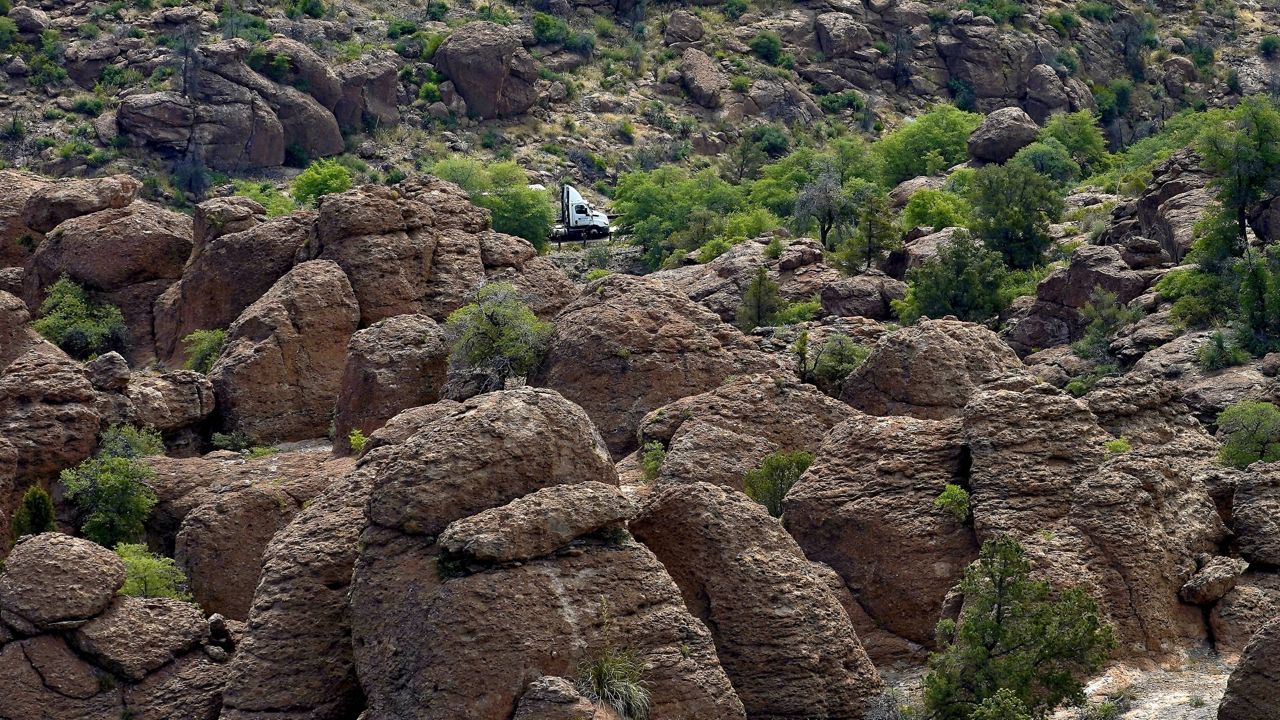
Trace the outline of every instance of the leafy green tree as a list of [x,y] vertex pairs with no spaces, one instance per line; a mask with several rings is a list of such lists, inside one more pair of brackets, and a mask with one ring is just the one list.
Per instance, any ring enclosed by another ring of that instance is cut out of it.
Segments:
[[967,139],[983,120],[981,115],[963,111],[950,105],[940,104],[931,108],[914,121],[886,135],[875,147],[876,152],[883,158],[887,183],[893,185],[918,176],[933,174],[962,162],[967,158]]
[[56,519],[53,504],[48,492],[38,486],[31,486],[25,492],[12,516],[11,528],[13,538],[16,539],[24,535],[35,534],[56,530]]
[[1108,156],[1105,139],[1094,115],[1089,110],[1083,110],[1073,113],[1061,113],[1053,115],[1046,123],[1041,135],[1042,140],[1049,138],[1055,139],[1063,145],[1085,174],[1092,174],[1106,168]]
[[321,159],[313,162],[294,179],[292,190],[293,197],[300,203],[313,205],[324,195],[344,192],[352,187],[352,179],[350,171],[338,161],[330,159]]
[[970,228],[994,250],[1000,252],[1009,267],[1020,269],[1030,268],[1040,262],[1051,241],[1048,231],[1050,224],[1059,218],[1063,210],[1063,201],[1057,189],[1050,180],[1027,165],[1010,163],[1005,165],[988,165],[979,170],[974,177],[970,195],[974,220]]
[[813,384],[829,396],[840,398],[846,379],[869,357],[870,349],[856,342],[847,335],[836,333],[827,336],[823,342],[811,346],[808,331],[802,331],[790,350],[797,358],[801,382]]
[[98,454],[102,456],[134,459],[153,456],[164,455],[165,447],[161,435],[153,429],[136,427],[131,425],[113,425],[104,432],[100,440]]
[[1051,137],[1026,146],[1018,151],[1010,161],[1011,163],[1024,164],[1042,175],[1048,177],[1061,186],[1067,186],[1079,180],[1081,175],[1081,168],[1063,144]]
[[207,375],[221,354],[225,342],[226,332],[220,329],[198,330],[187,335],[182,341],[187,358],[184,364],[185,368]]
[[167,598],[189,602],[193,601],[187,589],[187,579],[183,572],[176,565],[174,559],[148,552],[146,544],[136,543],[120,543],[115,546],[115,551],[125,563],[126,580],[119,592],[122,595],[144,598]]
[[769,278],[766,270],[763,266],[758,268],[755,274],[745,289],[742,303],[738,307],[734,324],[744,332],[749,332],[756,327],[765,326],[783,305],[779,292],[779,285]]
[[631,234],[633,243],[645,248],[648,265],[655,268],[675,249],[682,238],[699,238],[697,242],[680,249],[689,250],[702,244],[719,233],[718,225],[712,224],[700,233],[689,233],[692,226],[709,218],[714,221],[742,209],[743,190],[725,181],[709,168],[696,173],[674,166],[664,166],[654,170],[628,173],[621,176],[615,189],[613,207],[619,218],[619,224]]
[[128,348],[128,331],[121,311],[113,305],[93,301],[85,289],[64,275],[51,286],[39,310],[39,317],[33,324],[33,328],[41,335],[76,359],[84,360],[96,355],[113,351],[122,352]]
[[1048,583],[1030,578],[1030,565],[1020,544],[1010,537],[1000,537],[984,542],[978,560],[967,568],[961,586],[965,604],[958,621],[944,620],[938,624],[939,651],[930,655],[925,683],[925,710],[936,720],[972,720],[978,718],[1044,717],[1063,703],[1078,704],[1084,700],[1082,679],[1102,668],[1116,644],[1113,630],[1102,621],[1096,602],[1084,590],[1073,588],[1054,592]]
[[846,192],[839,175],[834,168],[828,168],[815,179],[801,189],[795,200],[795,219],[798,227],[808,227],[811,223],[817,225],[820,240],[825,248],[831,249],[830,235],[834,231],[839,235],[841,229],[853,222],[856,213],[855,200],[851,194]]
[[846,242],[837,255],[837,264],[847,272],[854,273],[870,270],[874,262],[881,259],[889,252],[901,246],[901,235],[886,195],[878,188],[868,183],[861,182],[849,191],[855,211],[856,227],[852,237]]
[[746,473],[743,478],[744,491],[746,495],[764,506],[773,517],[781,517],[783,509],[782,504],[787,493],[807,470],[814,458],[813,454],[806,451],[777,451],[765,457],[758,467]]
[[446,322],[447,331],[453,342],[450,363],[451,372],[465,374],[478,381],[482,392],[502,389],[508,377],[525,377],[541,360],[552,330],[550,323],[539,320],[521,299],[515,287],[508,283],[488,283],[478,290],[473,301],[450,314]]
[[1203,163],[1214,175],[1210,182],[1225,210],[1235,218],[1238,237],[1243,241],[1247,238],[1249,212],[1256,204],[1280,190],[1280,114],[1270,102],[1261,98],[1247,98],[1231,112],[1227,122],[1202,134],[1196,144]]
[[113,547],[122,542],[135,542],[143,536],[144,522],[158,498],[148,484],[154,477],[154,470],[135,459],[102,455],[86,460],[76,467],[62,471],[60,478],[67,491],[67,497],[77,504],[83,515],[81,530],[85,537],[105,547]]
[[903,210],[901,223],[904,228],[929,227],[938,230],[949,227],[966,227],[971,220],[969,203],[965,198],[956,193],[945,190],[927,188],[919,190],[912,194]]
[[970,494],[963,488],[955,484],[947,483],[939,496],[935,499],[934,507],[945,511],[952,515],[959,522],[964,522],[970,516]]
[[1241,401],[1231,405],[1221,412],[1216,419],[1219,430],[1226,439],[1219,452],[1219,461],[1234,467],[1243,468],[1257,461],[1272,462],[1280,459],[1280,409],[1268,402]]
[[908,271],[908,291],[905,299],[892,303],[902,323],[913,323],[922,317],[937,318],[953,315],[965,321],[980,322],[998,315],[1007,304],[1004,288],[1008,274],[999,254],[989,250],[965,232],[958,232],[951,241],[940,249],[937,256]]

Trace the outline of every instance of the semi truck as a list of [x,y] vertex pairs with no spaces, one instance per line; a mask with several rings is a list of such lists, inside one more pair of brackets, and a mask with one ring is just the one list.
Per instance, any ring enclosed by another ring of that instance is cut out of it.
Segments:
[[608,214],[594,208],[572,185],[563,184],[560,191],[560,220],[553,234],[558,239],[575,239],[608,238],[611,232]]

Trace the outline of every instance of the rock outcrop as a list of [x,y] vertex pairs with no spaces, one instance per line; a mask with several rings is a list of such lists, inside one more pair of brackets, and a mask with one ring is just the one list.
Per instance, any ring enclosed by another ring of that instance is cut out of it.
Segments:
[[1019,107],[1007,107],[990,113],[968,139],[968,152],[972,158],[981,162],[1002,163],[1013,157],[1019,150],[1035,141],[1039,133],[1039,127],[1031,117]]
[[0,170],[0,184],[5,190],[0,196],[0,268],[20,267],[24,265],[40,240],[41,233],[29,226],[24,211],[29,198],[48,184],[47,180],[31,173],[12,170]]
[[1277,617],[1257,633],[1250,642],[1238,666],[1229,679],[1226,691],[1218,710],[1218,720],[1266,720],[1274,715],[1276,698],[1280,696],[1280,617]]
[[17,543],[6,559],[4,573],[0,575],[0,618],[5,624],[28,634],[49,630],[63,630],[80,626],[106,609],[125,580],[124,562],[113,552],[88,541],[50,532],[28,537]]
[[464,100],[469,115],[484,118],[504,117],[523,113],[531,107],[538,98],[534,84],[538,77],[537,65],[533,58],[522,46],[519,35],[513,30],[491,22],[470,22],[453,33],[437,49],[434,59],[435,67],[453,83]]

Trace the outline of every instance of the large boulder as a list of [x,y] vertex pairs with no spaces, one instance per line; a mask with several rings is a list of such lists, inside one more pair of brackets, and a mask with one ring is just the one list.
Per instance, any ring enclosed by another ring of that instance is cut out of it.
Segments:
[[535,84],[538,78],[537,63],[523,47],[519,35],[512,29],[490,22],[471,22],[454,31],[437,50],[433,58],[436,68],[451,81],[465,101],[469,115],[482,118],[495,118],[522,114],[530,108],[538,98]]
[[49,181],[31,173],[13,170],[0,170],[0,186],[4,186],[4,192],[0,194],[0,268],[18,267],[24,265],[41,237],[41,233],[28,226],[24,211],[29,198],[47,185]]
[[1199,158],[1192,149],[1177,152],[1152,170],[1152,179],[1136,202],[1136,218],[1140,234],[1157,241],[1174,262],[1180,262],[1190,249],[1196,235],[1195,226],[1215,204],[1214,194],[1207,186],[1210,175],[1201,168]]
[[449,349],[443,329],[427,315],[406,314],[384,319],[353,335],[348,345],[346,362],[334,417],[335,445],[339,450],[349,449],[348,438],[352,430],[360,430],[366,437],[404,409],[438,402],[447,377]]
[[679,398],[713,389],[728,375],[777,370],[777,361],[757,350],[753,342],[684,295],[658,280],[613,274],[592,284],[556,317],[555,330],[543,365],[532,381],[559,391],[586,410],[617,457],[636,448],[636,430],[645,414]]
[[1226,692],[1219,707],[1217,716],[1219,720],[1269,720],[1275,716],[1276,700],[1280,695],[1280,616],[1260,630],[1249,643],[1239,664],[1228,680]]
[[320,260],[298,264],[241,314],[228,330],[223,353],[210,373],[224,427],[247,434],[262,442],[322,437],[326,434],[341,381],[347,342],[358,326],[359,308],[347,277],[336,263]]
[[68,629],[82,625],[106,609],[125,580],[125,564],[115,553],[92,542],[52,532],[21,538],[7,557],[0,578],[0,621],[28,634],[50,629]]
[[393,126],[399,122],[398,95],[400,89],[398,72],[402,61],[394,52],[387,50],[380,53],[369,54],[338,67],[336,73],[341,86],[341,97],[332,109],[340,127],[345,131],[357,130],[368,127]]
[[103,210],[124,208],[132,203],[143,184],[129,175],[116,175],[104,178],[80,180],[67,180],[42,185],[29,194],[23,209],[23,224],[38,233],[47,233],[66,220],[98,212]]
[[817,15],[814,20],[814,28],[819,49],[829,59],[847,58],[852,57],[860,50],[871,44],[872,38],[870,32],[864,24],[852,16],[843,12],[828,12]]
[[1280,565],[1280,463],[1253,464],[1235,490],[1232,517],[1232,525],[1241,556],[1250,562],[1270,566]]
[[176,364],[185,359],[181,339],[198,330],[225,329],[250,305],[270,289],[294,264],[295,255],[314,235],[315,214],[307,212],[269,219],[258,204],[246,198],[216,198],[197,206],[194,220],[193,249],[179,280],[158,297],[155,306],[156,354],[162,362]]
[[980,385],[1023,373],[1023,365],[1014,351],[995,334],[983,326],[952,320],[925,320],[881,338],[867,359],[846,380],[842,399],[864,412],[875,415],[909,415],[922,418],[939,419],[958,415]]
[[967,485],[967,455],[960,421],[856,415],[830,431],[809,469],[784,499],[784,524],[810,558],[834,568],[866,616],[857,628],[877,664],[905,659],[934,643],[934,628],[945,607],[947,597],[978,552],[971,528],[933,504],[947,484]]
[[787,378],[764,375],[737,376],[712,391],[677,400],[646,415],[639,428],[640,442],[660,442],[667,450],[658,476],[660,482],[704,482],[741,489],[743,475],[758,465],[770,453],[777,451],[816,451],[824,436],[831,428],[856,414],[848,406],[823,394],[814,387]]
[[679,70],[685,89],[696,103],[707,108],[715,108],[722,104],[722,93],[728,86],[728,81],[716,62],[701,50],[692,47],[685,50],[680,59]]
[[712,629],[717,654],[750,718],[827,717],[862,717],[868,700],[880,693],[880,678],[862,648],[843,607],[823,578],[815,572],[798,545],[765,509],[737,491],[704,483],[693,483],[668,488],[658,493],[632,524],[634,535],[654,551],[680,587],[686,606]]
[[[615,511],[577,515],[569,506],[551,510],[542,503],[575,498],[587,487],[523,498],[544,488],[591,483],[617,485],[617,477],[603,441],[581,409],[548,390],[521,389],[480,395],[420,426],[404,442],[368,449],[360,463],[373,474],[367,518],[351,592],[352,635],[358,672],[372,715],[409,718],[507,717],[536,676],[566,676],[600,647],[606,632],[615,644],[633,649],[645,664],[656,716],[743,718],[741,706],[719,665],[707,630],[684,610],[677,590],[657,559],[644,547],[613,534],[575,538],[573,550],[499,565],[463,563],[443,558],[435,537],[490,537],[484,544],[522,556],[592,528]],[[542,511],[573,520],[556,532],[551,521],[537,530]],[[510,524],[483,514],[516,501],[500,513]],[[488,533],[514,532],[504,541]]]
[[122,596],[115,599],[105,612],[77,629],[70,636],[72,645],[97,663],[130,681],[139,682],[151,671],[171,662],[176,657],[209,638],[209,627],[199,607],[186,602],[164,598],[138,598]]
[[299,41],[275,35],[260,45],[264,66],[275,68],[286,68],[279,77],[280,82],[302,89],[328,110],[333,110],[342,96],[342,84],[329,65],[309,46]]
[[1034,142],[1039,134],[1039,127],[1031,117],[1019,107],[1006,107],[989,114],[968,139],[968,152],[972,158],[981,162],[1002,163],[1013,157],[1022,148]]
[[1254,635],[1273,618],[1280,617],[1280,574],[1248,571],[1233,580],[1231,587],[1212,606],[1208,619],[1213,635],[1215,650],[1225,657],[1232,658],[1240,655]]

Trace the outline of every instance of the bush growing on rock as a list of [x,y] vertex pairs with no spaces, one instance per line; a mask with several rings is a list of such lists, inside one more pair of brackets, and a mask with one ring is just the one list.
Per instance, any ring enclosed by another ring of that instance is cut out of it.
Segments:
[[782,41],[776,33],[769,31],[756,33],[749,41],[748,44],[752,51],[763,60],[772,65],[778,64],[782,54]]
[[1202,370],[1212,372],[1245,363],[1249,359],[1249,354],[1241,348],[1223,330],[1217,330],[1210,336],[1209,340],[1197,353],[1197,359]]
[[313,162],[294,179],[292,190],[292,195],[299,203],[313,205],[324,195],[344,192],[352,187],[352,179],[350,171],[338,161],[330,159],[321,159]]
[[1105,139],[1095,117],[1089,110],[1083,110],[1073,113],[1059,113],[1052,116],[1046,123],[1041,135],[1041,140],[1054,139],[1064,146],[1072,158],[1086,174],[1096,173],[1106,167],[1108,156]]
[[126,580],[118,593],[143,598],[169,598],[189,602],[193,600],[187,589],[187,579],[182,570],[177,567],[173,559],[149,552],[145,544],[122,543],[115,545],[115,551],[125,563]]
[[40,317],[33,323],[33,328],[44,337],[75,358],[82,360],[111,351],[124,352],[128,346],[128,331],[121,311],[113,305],[92,301],[85,289],[64,275],[50,287],[47,295],[39,310]]
[[612,709],[621,720],[648,720],[650,712],[650,693],[644,685],[644,665],[633,653],[606,646],[581,665],[575,688],[583,697],[596,704]]
[[737,309],[735,324],[744,332],[749,332],[755,328],[768,325],[782,305],[778,284],[769,278],[766,270],[763,266],[758,268],[745,289],[742,302]]
[[32,486],[27,489],[12,516],[11,528],[13,539],[30,534],[38,534],[55,530],[55,513],[51,497],[44,489],[38,486]]
[[1080,358],[1097,362],[1115,362],[1109,347],[1117,331],[1141,318],[1141,312],[1117,302],[1116,295],[1096,286],[1092,292],[1089,301],[1082,310],[1082,314],[1089,322],[1081,339],[1072,345],[1073,352]]
[[1268,402],[1243,401],[1230,405],[1216,417],[1219,433],[1226,439],[1219,452],[1219,459],[1225,464],[1241,469],[1257,461],[1272,462],[1280,459],[1280,409]]
[[539,320],[521,299],[515,287],[508,283],[489,283],[478,290],[473,301],[450,314],[447,319],[447,331],[452,340],[452,351],[450,355],[450,373],[469,378],[478,383],[481,392],[503,389],[507,378],[526,376],[542,360],[552,329],[550,323]]
[[105,547],[114,547],[119,543],[136,541],[142,537],[145,520],[158,499],[149,486],[155,472],[136,459],[100,455],[83,462],[75,468],[62,471],[60,478],[66,489],[68,498],[77,504],[83,515],[81,531],[85,537]]
[[486,165],[470,158],[450,157],[435,163],[431,169],[432,174],[456,184],[465,190],[475,204],[490,210],[493,230],[525,238],[541,251],[546,247],[556,212],[547,193],[530,187],[527,175],[519,165],[510,161]]
[[935,500],[934,507],[945,511],[955,518],[957,522],[965,522],[970,516],[970,494],[963,488],[955,484],[947,483],[943,490]]
[[853,234],[836,253],[836,265],[849,274],[855,274],[869,270],[876,261],[883,259],[885,255],[901,246],[901,235],[887,198],[883,192],[868,183],[862,183],[860,188],[853,190],[855,227]]
[[937,256],[908,271],[908,291],[903,299],[891,304],[903,323],[912,324],[922,317],[937,318],[953,315],[962,320],[980,322],[998,315],[1007,304],[1005,286],[1010,276],[998,253],[990,250],[966,233],[958,233],[951,242],[940,250]]
[[1081,166],[1074,160],[1065,146],[1053,137],[1028,145],[1017,152],[1009,162],[1027,166],[1044,176],[1050,178],[1060,186],[1069,186],[1081,178]]
[[969,198],[973,207],[973,222],[970,228],[992,249],[1000,252],[1009,267],[1019,269],[1030,268],[1039,263],[1045,250],[1050,246],[1049,225],[1059,219],[1063,210],[1063,200],[1053,183],[1027,164],[1010,163],[1003,166],[989,165],[980,169],[974,176]]
[[182,341],[187,358],[184,367],[207,375],[222,352],[226,334],[224,330],[217,329],[213,330],[198,330],[184,337]]
[[886,135],[874,148],[883,160],[888,184],[893,185],[918,176],[934,174],[964,161],[967,157],[967,139],[983,120],[981,115],[964,111],[949,105],[936,105],[914,121]]
[[648,482],[656,481],[666,457],[666,451],[661,442],[651,441],[643,446],[640,459],[643,477]]
[[134,459],[162,455],[165,451],[163,440],[160,434],[153,429],[136,427],[131,425],[114,425],[107,429],[103,434],[99,444],[99,455],[110,457]]
[[925,687],[925,710],[937,720],[960,720],[1015,717],[1043,717],[1063,703],[1077,704],[1083,701],[1083,678],[1101,669],[1116,644],[1113,629],[1102,622],[1096,602],[1079,587],[1055,592],[1047,582],[1030,578],[1030,565],[1020,544],[1012,538],[1001,537],[984,542],[978,560],[967,569],[961,585],[965,604],[958,620],[942,620],[937,627],[940,650],[930,655]]
[[901,225],[907,229],[924,226],[938,230],[949,227],[966,227],[970,221],[971,209],[967,200],[958,194],[949,191],[926,188],[915,192],[908,201],[902,212]]
[[806,451],[777,451],[765,457],[758,467],[746,473],[743,478],[743,485],[745,494],[765,507],[773,517],[781,517],[783,501],[786,495],[813,462],[814,455]]

